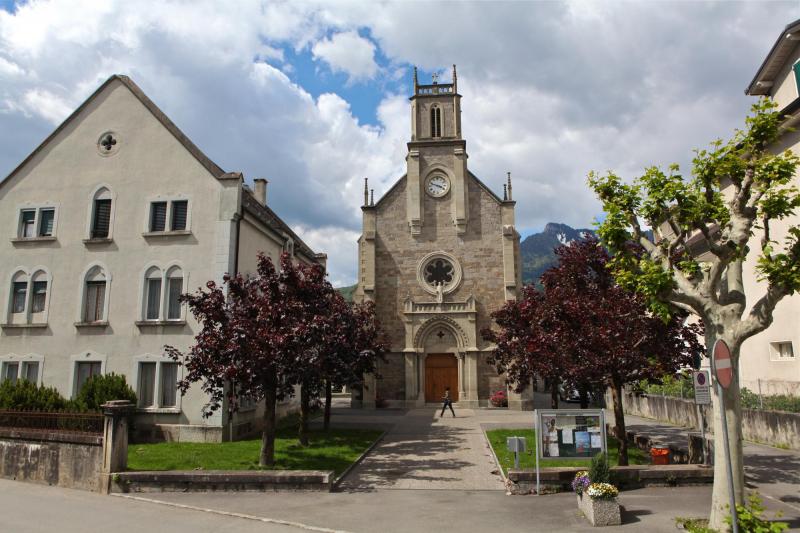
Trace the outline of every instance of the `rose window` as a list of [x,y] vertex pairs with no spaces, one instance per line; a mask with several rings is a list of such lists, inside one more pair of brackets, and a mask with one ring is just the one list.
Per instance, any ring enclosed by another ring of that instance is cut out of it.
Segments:
[[426,282],[434,286],[440,285],[447,285],[452,282],[454,275],[454,269],[452,264],[444,258],[437,258],[425,265],[424,272],[424,277]]

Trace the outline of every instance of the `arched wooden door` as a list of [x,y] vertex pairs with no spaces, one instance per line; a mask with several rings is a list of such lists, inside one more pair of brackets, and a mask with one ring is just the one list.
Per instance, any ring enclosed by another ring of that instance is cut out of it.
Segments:
[[426,402],[434,403],[442,401],[446,388],[450,387],[450,397],[454,403],[458,400],[458,363],[456,357],[452,354],[429,354],[426,359],[425,370],[425,396]]

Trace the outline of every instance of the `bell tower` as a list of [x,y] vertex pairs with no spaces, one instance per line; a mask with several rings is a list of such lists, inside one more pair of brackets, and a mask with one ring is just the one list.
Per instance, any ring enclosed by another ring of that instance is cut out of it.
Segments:
[[461,123],[461,96],[457,90],[457,67],[453,65],[451,83],[439,83],[438,74],[434,74],[431,84],[419,85],[416,66],[413,75],[414,94],[411,98],[411,140],[408,144],[407,167],[407,217],[411,235],[420,235],[424,224],[423,215],[423,203],[426,194],[440,201],[449,201],[452,209],[452,222],[459,234],[464,234],[468,223],[467,164],[466,141],[462,138]]

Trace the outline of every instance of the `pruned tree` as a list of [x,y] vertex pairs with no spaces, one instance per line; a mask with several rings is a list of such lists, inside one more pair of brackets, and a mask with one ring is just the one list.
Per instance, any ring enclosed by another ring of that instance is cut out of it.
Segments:
[[227,401],[232,413],[238,410],[240,398],[247,397],[255,401],[265,400],[264,424],[259,462],[260,466],[272,466],[274,462],[274,444],[276,429],[276,403],[294,393],[292,377],[296,375],[297,355],[304,346],[306,333],[304,320],[305,302],[296,299],[296,285],[301,278],[287,253],[281,256],[281,270],[277,271],[269,258],[259,253],[256,275],[250,277],[225,275],[223,288],[212,281],[207,282],[206,289],[182,296],[201,327],[187,353],[170,346],[165,347],[166,353],[186,367],[186,374],[178,384],[183,395],[193,383],[199,382],[209,399],[203,410],[204,416],[209,416]]
[[[731,349],[734,379],[722,403],[714,390],[714,435],[722,435],[722,408],[725,412],[730,438],[735,503],[744,504],[739,366],[741,343],[770,326],[777,302],[800,289],[800,228],[792,217],[800,203],[800,195],[793,183],[799,160],[792,152],[773,153],[772,148],[783,131],[781,116],[767,99],[754,104],[744,130],[737,130],[728,142],[716,141],[709,149],[696,151],[690,177],[684,177],[676,164],[665,170],[652,166],[630,184],[612,172],[589,175],[589,182],[603,204],[606,217],[599,228],[599,235],[616,256],[610,264],[619,284],[648,298],[651,309],[665,318],[678,309],[699,316],[705,325],[705,342],[709,355],[717,339],[723,339]],[[710,528],[723,528],[729,500],[723,446],[715,446],[715,466]],[[742,272],[748,254],[762,284],[746,295]],[[780,243],[772,232],[775,220],[785,220]],[[627,242],[637,242],[644,250],[642,257],[630,253]],[[645,232],[648,227],[656,232],[652,242]]]

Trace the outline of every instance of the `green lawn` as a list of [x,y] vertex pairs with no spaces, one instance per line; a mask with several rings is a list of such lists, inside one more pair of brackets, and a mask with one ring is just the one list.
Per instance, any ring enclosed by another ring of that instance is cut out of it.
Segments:
[[[130,445],[128,453],[128,470],[251,470],[260,468],[258,464],[261,443],[260,439],[220,443],[183,443],[177,442]],[[333,470],[338,476],[357,459],[380,435],[382,431],[363,429],[332,429],[327,432],[316,430],[309,432],[310,445],[304,448],[298,444],[296,427],[279,430],[275,443],[276,470]]]
[[[520,468],[535,468],[535,431],[531,429],[498,429],[485,432],[502,467],[505,472],[514,465],[514,454],[506,449],[506,437],[517,436],[526,438],[528,451],[520,455]],[[589,467],[591,460],[587,459],[552,459],[540,460],[540,468],[552,467],[584,466]],[[629,464],[633,465],[642,464],[650,464],[650,457],[646,452],[635,447],[628,447]],[[618,442],[613,436],[607,436],[607,444],[609,463],[612,467],[617,465]]]

